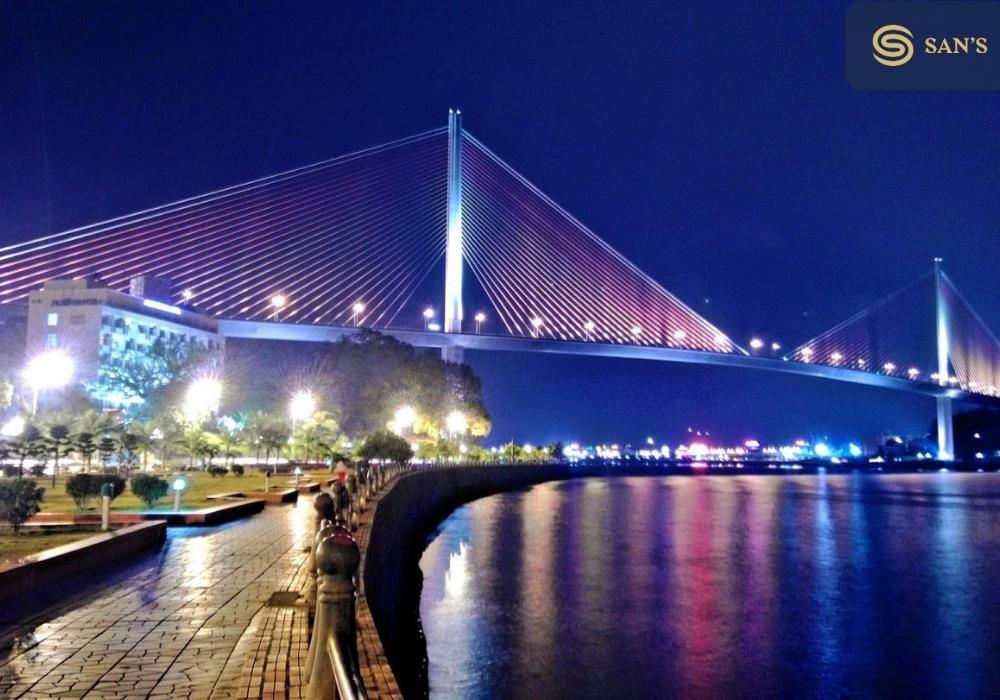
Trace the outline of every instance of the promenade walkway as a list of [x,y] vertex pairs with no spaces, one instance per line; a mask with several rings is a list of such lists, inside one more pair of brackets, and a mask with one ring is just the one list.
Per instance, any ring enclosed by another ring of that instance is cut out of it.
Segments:
[[[304,497],[298,505],[269,507],[260,515],[214,528],[171,528],[165,548],[103,583],[27,620],[0,626],[0,698],[145,698],[168,699],[304,698],[306,681],[300,675],[308,643],[308,610],[291,594],[302,589],[306,580],[304,543],[312,539],[312,498]],[[359,602],[359,649],[370,698],[401,698],[385,658],[363,597]],[[363,518],[358,540],[365,545],[372,512],[370,508]]]

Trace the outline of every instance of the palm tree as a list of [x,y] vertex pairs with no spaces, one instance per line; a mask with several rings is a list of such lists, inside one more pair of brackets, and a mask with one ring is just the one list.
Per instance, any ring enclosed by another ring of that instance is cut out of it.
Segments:
[[18,476],[23,477],[24,460],[37,454],[42,437],[40,432],[35,426],[29,425],[24,428],[21,434],[10,441],[9,446],[10,453],[18,460]]
[[135,451],[141,454],[142,467],[144,471],[148,471],[148,456],[158,433],[158,429],[152,421],[148,421],[144,423],[134,421],[129,424],[125,435],[129,436],[133,443]]
[[189,468],[193,470],[195,457],[200,455],[205,442],[204,431],[197,427],[193,426],[188,426],[176,439],[176,444],[184,449],[189,454]]
[[87,432],[79,432],[72,437],[74,451],[80,456],[83,464],[83,469],[85,472],[89,471],[92,456],[97,450],[97,446],[95,442],[95,434]]
[[60,423],[56,423],[48,426],[46,442],[51,455],[53,459],[52,486],[54,489],[59,468],[59,461],[61,457],[68,456],[72,450],[72,441],[70,438],[70,429],[67,424]]

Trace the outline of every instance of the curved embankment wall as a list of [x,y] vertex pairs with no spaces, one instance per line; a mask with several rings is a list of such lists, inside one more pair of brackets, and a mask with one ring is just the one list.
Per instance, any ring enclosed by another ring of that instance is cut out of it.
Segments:
[[[515,490],[543,482],[588,476],[603,476],[611,473],[603,466],[584,467],[559,464],[536,464],[532,465],[443,467],[412,472],[399,478],[380,500],[373,520],[363,574],[365,595],[388,659],[400,687],[407,699],[427,695],[426,648],[419,619],[419,601],[422,579],[418,564],[429,535],[449,513],[460,505],[491,494]],[[624,469],[619,466],[613,470],[614,475],[637,474],[662,474],[664,470],[649,468]]]

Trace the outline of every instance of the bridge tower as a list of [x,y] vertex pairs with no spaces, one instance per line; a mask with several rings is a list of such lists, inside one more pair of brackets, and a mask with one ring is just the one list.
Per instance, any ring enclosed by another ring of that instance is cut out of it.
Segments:
[[[447,219],[447,236],[445,261],[444,333],[461,333],[463,317],[462,294],[463,262],[462,183],[462,130],[460,110],[450,109],[448,121]],[[447,345],[442,350],[443,359],[450,362],[462,362],[462,347]]]
[[[951,374],[949,370],[949,338],[948,317],[943,288],[942,258],[935,258],[934,276],[936,309],[936,338],[938,384],[947,388]],[[938,457],[943,460],[954,460],[953,410],[953,399],[949,396],[936,396]]]

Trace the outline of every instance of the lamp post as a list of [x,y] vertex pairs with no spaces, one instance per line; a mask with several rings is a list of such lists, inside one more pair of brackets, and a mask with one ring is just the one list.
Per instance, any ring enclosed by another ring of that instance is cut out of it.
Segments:
[[287,303],[287,297],[283,294],[276,294],[270,299],[271,304],[274,308],[273,314],[275,321],[280,321],[280,313]]
[[188,422],[195,423],[207,415],[218,412],[222,390],[222,383],[215,377],[204,377],[192,381],[187,390],[182,408],[183,415]]
[[395,412],[393,422],[397,434],[402,435],[408,429],[413,427],[417,417],[416,412],[410,405],[403,405]]
[[292,432],[294,433],[299,421],[306,420],[314,414],[316,409],[316,402],[312,393],[308,391],[304,390],[295,393],[292,398],[289,405],[289,412],[292,422]]
[[173,506],[174,512],[179,512],[181,505],[181,496],[188,486],[187,480],[182,476],[176,476],[171,483],[171,488],[174,492],[174,504]]
[[482,312],[477,312],[474,317],[475,322],[476,334],[479,334],[481,331],[481,324],[486,320],[486,315]]
[[539,317],[535,317],[531,319],[532,333],[532,337],[538,339],[539,330],[543,324],[543,320]]
[[425,308],[423,312],[424,326],[425,331],[428,330],[428,326],[434,317],[435,313],[434,309],[430,307]]
[[592,340],[592,335],[596,325],[593,321],[587,321],[584,325],[585,337],[588,342]]
[[468,423],[467,418],[464,413],[458,410],[453,410],[446,418],[446,428],[450,436],[453,436],[457,434],[463,434],[466,432]]
[[352,308],[353,313],[352,318],[353,325],[356,327],[359,325],[359,316],[366,310],[365,304],[359,301],[354,304]]
[[32,391],[32,415],[36,414],[39,395],[43,390],[59,388],[69,384],[72,378],[74,367],[73,359],[60,349],[52,349],[43,352],[33,358],[24,369],[23,376],[26,382]]

